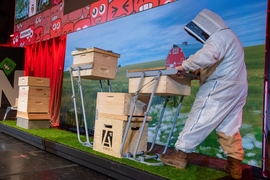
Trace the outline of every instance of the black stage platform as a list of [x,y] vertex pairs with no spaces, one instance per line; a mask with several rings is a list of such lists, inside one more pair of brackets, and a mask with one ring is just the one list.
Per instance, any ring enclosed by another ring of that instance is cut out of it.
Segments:
[[25,180],[23,179],[31,180],[35,180],[39,179],[46,180],[53,180],[55,179],[60,180],[64,179],[66,180],[70,179],[74,180],[76,179],[85,180],[89,179],[96,180],[114,180],[114,178],[108,176],[72,162],[58,156],[42,150],[36,147],[30,145],[24,142],[4,133],[0,133],[0,145],[1,143],[0,152],[0,180]]
[[[1,168],[4,167],[0,172],[0,179],[10,179],[14,176],[20,179],[30,179],[26,177],[37,177],[42,175],[47,176],[43,179],[77,179],[75,176],[82,180],[82,175],[88,179],[124,179],[122,180],[135,179],[160,180],[164,178],[140,170],[126,165],[111,161],[107,159],[94,155],[77,150],[72,148],[43,139],[39,137],[28,134],[14,128],[4,125],[0,123],[0,139],[3,143],[0,149],[1,163],[0,161]],[[225,163],[225,161],[221,159],[193,153],[189,155],[189,163],[216,169],[222,170]],[[261,179],[260,170],[259,168],[242,164],[243,174],[243,180]],[[25,152],[30,150],[22,150],[26,145],[29,146],[29,143],[33,149],[28,154],[34,153],[34,155],[25,166],[28,167],[24,170],[20,170],[16,169],[17,160],[21,158],[29,158],[24,156]],[[17,156],[15,152],[13,159],[8,159],[5,153],[10,151],[20,152],[24,153]],[[162,153],[164,146],[155,146],[154,153]],[[43,160],[44,162],[41,167],[45,167],[37,170],[37,165],[34,163],[42,163]],[[228,176],[221,179],[226,180],[232,179]],[[56,156],[61,160],[56,160],[52,156]],[[168,153],[174,149],[168,148]],[[78,172],[72,174],[68,173],[69,172]],[[44,155],[44,153],[48,153],[51,155]],[[54,178],[49,177],[51,173]],[[9,150],[4,152],[4,148]],[[22,140],[17,142],[16,139]],[[3,147],[4,144],[8,147]],[[50,167],[47,163],[50,162]],[[65,168],[71,168],[68,170]]]

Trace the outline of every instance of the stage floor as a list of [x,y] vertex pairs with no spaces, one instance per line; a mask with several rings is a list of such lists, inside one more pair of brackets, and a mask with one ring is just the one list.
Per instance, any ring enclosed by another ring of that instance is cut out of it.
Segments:
[[0,179],[20,179],[35,180],[40,179],[44,180],[63,179],[78,179],[82,180],[86,179],[101,180],[113,180],[114,178],[105,175],[101,173],[97,172],[85,167],[50,153],[28,144],[9,135],[0,132],[0,146],[1,144],[0,152],[1,156],[0,165]]
[[[1,168],[0,175],[0,179],[37,179],[40,177],[45,177],[41,179],[101,179],[99,180],[108,179],[165,179],[158,176],[124,165],[119,164],[103,158],[94,157],[63,146],[56,143],[47,142],[40,138],[28,135],[0,123],[0,146],[1,144],[0,152],[1,156],[0,167]],[[193,153],[190,155],[188,160],[190,164],[193,164],[207,167],[223,171],[223,167],[225,163],[225,160]],[[243,179],[247,180],[252,179],[258,179],[259,175],[256,168],[242,164],[243,174]],[[153,151],[155,153],[163,153],[163,146],[155,145]],[[224,180],[232,179],[228,176],[221,178]],[[174,149],[168,148],[168,153]],[[91,158],[91,162],[86,160]],[[257,174],[258,176],[253,176]]]

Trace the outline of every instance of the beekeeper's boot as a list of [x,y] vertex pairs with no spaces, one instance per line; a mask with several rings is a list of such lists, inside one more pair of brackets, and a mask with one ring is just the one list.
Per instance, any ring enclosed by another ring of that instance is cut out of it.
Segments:
[[181,169],[185,169],[187,165],[187,160],[188,154],[185,153],[179,150],[175,150],[170,154],[163,154],[160,156],[160,160],[165,164],[169,166],[171,166]]
[[235,179],[242,179],[242,173],[241,160],[236,159],[231,157],[228,157],[227,160],[226,164],[224,168],[225,171],[230,174],[231,177]]

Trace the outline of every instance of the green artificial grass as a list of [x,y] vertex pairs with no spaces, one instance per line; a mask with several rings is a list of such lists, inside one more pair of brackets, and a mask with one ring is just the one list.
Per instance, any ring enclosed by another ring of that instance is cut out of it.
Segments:
[[[166,165],[162,166],[150,166],[131,160],[124,158],[118,158],[111,156],[95,151],[91,148],[81,145],[78,141],[76,133],[71,132],[54,128],[42,129],[31,129],[29,130],[16,126],[16,121],[6,120],[8,121],[0,121],[4,125],[17,129],[29,134],[37,136],[42,138],[48,140],[85,152],[93,154],[107,159],[139,169],[168,179],[175,180],[195,180],[199,179],[210,180],[217,180],[228,175],[224,172],[213,169],[195,165],[189,164],[187,169],[183,170],[167,166]],[[85,136],[81,136],[82,142],[85,138],[86,140]],[[94,141],[91,137],[89,141]]]

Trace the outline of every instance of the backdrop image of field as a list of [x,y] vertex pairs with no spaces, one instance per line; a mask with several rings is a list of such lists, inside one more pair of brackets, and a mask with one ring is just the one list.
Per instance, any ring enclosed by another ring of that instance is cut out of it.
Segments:
[[[243,163],[255,166],[261,167],[262,145],[262,116],[263,94],[264,55],[264,45],[253,46],[245,47],[245,60],[247,67],[249,88],[247,101],[243,111],[243,123],[240,130],[243,138],[243,145],[245,152],[245,157]],[[62,89],[61,122],[61,126],[67,128],[74,128],[75,124],[74,107],[72,98],[71,83],[69,72],[64,72],[63,86]],[[93,131],[95,120],[96,100],[97,94],[100,90],[99,81],[82,79],[83,92],[84,98],[85,109],[87,120],[87,127]],[[126,70],[165,66],[165,60],[158,60],[150,62],[136,64],[120,67],[119,65],[117,73],[116,79],[111,81],[111,86],[112,92],[128,92],[128,79],[126,76]],[[176,127],[172,136],[169,146],[173,147],[179,132],[180,132],[183,127],[194,100],[199,87],[199,80],[193,80],[191,87],[191,96],[185,96],[176,125]],[[177,107],[180,97],[171,97],[164,115],[162,125],[156,141],[157,144],[165,144],[172,124],[173,117]],[[215,131],[196,149],[196,152],[203,154],[221,158],[225,158],[217,140]],[[148,142],[152,142],[152,136],[158,121],[165,97],[155,96],[153,100],[149,115],[153,120],[149,122],[148,133]],[[107,86],[106,81],[103,81],[103,91],[107,91],[108,86]],[[77,107],[81,106],[80,98],[77,98]],[[75,90],[77,93],[76,79],[74,79],[75,86]],[[78,114],[82,113],[80,108],[78,108]],[[84,127],[84,123],[81,123],[80,127]]]

